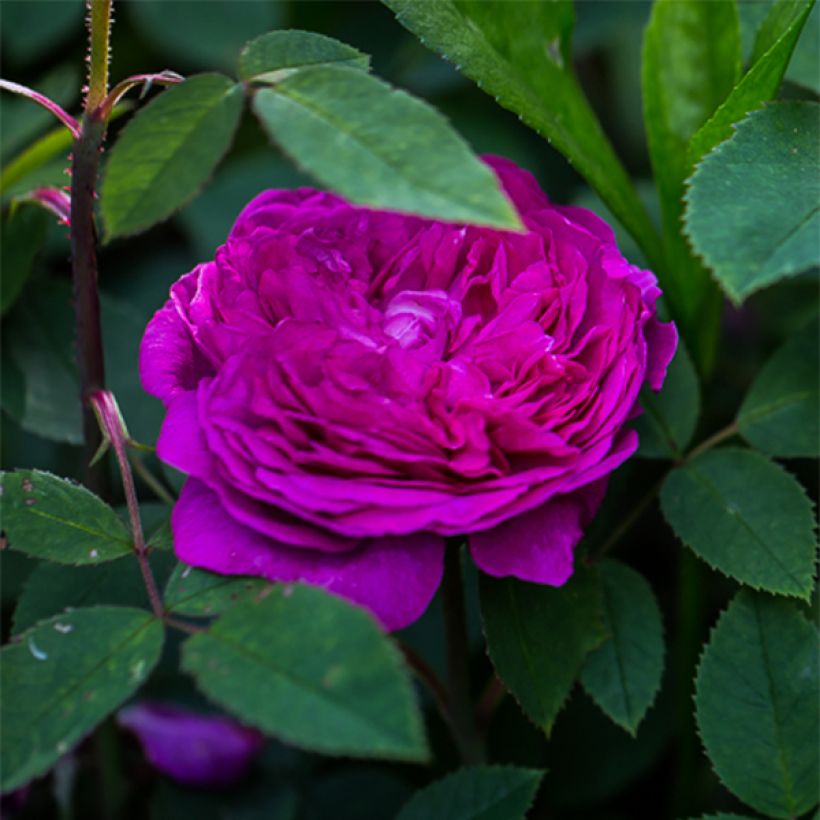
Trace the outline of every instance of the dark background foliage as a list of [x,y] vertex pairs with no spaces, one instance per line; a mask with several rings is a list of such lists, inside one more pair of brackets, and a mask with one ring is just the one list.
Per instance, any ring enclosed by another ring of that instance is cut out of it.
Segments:
[[[695,732],[691,706],[691,673],[708,630],[736,586],[682,549],[656,507],[617,546],[617,555],[650,579],[661,606],[668,643],[665,680],[660,695],[634,739],[611,723],[578,687],[547,740],[508,696],[493,719],[489,735],[493,760],[547,769],[534,817],[611,819],[675,817],[742,808],[711,771]],[[374,73],[434,103],[478,152],[503,154],[534,172],[552,199],[600,208],[597,199],[559,154],[400,26],[387,8],[375,2],[123,2],[117,4],[113,41],[114,76],[169,68],[184,74],[231,67],[242,42],[276,27],[300,28],[328,34],[372,54]],[[270,742],[250,777],[233,791],[213,794],[184,791],[146,766],[135,744],[112,727],[79,749],[74,814],[63,808],[60,817],[93,817],[114,801],[125,807],[122,817],[390,819],[414,789],[454,767],[458,760],[442,724],[429,708],[435,767],[358,763],[317,757]],[[245,115],[233,148],[203,192],[169,221],[132,240],[116,240],[101,250],[100,263],[108,376],[135,438],[154,443],[162,409],[139,389],[136,350],[146,322],[165,299],[170,284],[199,261],[210,258],[242,206],[262,188],[301,185],[306,180],[272,148],[255,119]],[[48,233],[24,293],[2,324],[2,467],[37,467],[67,476],[81,475],[76,377],[73,366],[67,230],[48,218],[37,229]],[[639,74],[641,33],[650,13],[648,2],[578,2],[574,54],[580,79],[615,146],[655,215],[649,165],[642,122]],[[727,307],[716,368],[708,378],[699,437],[730,422],[761,363],[817,308],[816,279],[805,274],[751,297],[740,310]],[[49,2],[3,0],[1,75],[48,91],[71,111],[76,111],[86,48],[80,0]],[[632,505],[663,473],[658,462],[632,460],[614,476],[606,502],[582,548],[599,548]],[[1,98],[0,158],[4,164],[51,126],[46,116],[25,101]],[[17,552],[1,554],[3,637],[8,638],[12,609],[35,562]],[[439,669],[443,666],[440,615],[437,603],[403,637]],[[812,77],[817,28],[810,22],[781,95],[805,97],[804,80]],[[151,693],[199,703],[199,697],[175,674],[174,641],[169,637],[166,660],[151,685]],[[58,816],[59,778],[36,786],[21,817]],[[483,650],[472,574],[470,624],[474,641],[474,681],[484,682],[492,671]],[[818,481],[815,462],[794,459],[785,463],[816,500]],[[43,171],[43,181],[64,182],[62,159]],[[643,261],[634,243],[621,232],[623,251],[635,262]],[[34,417],[24,412],[31,390],[37,401]],[[50,440],[37,434],[44,429],[57,430]],[[173,486],[179,479],[166,472],[163,477]]]

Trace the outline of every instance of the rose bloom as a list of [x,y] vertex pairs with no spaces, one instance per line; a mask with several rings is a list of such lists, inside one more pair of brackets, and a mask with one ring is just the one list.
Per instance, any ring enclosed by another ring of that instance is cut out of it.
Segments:
[[637,449],[637,434],[625,424],[638,413],[637,396],[644,382],[659,390],[677,342],[676,330],[656,320],[657,278],[623,259],[609,226],[584,208],[553,206],[531,175],[503,158],[487,158],[527,227],[525,234],[452,224],[352,206],[336,195],[307,188],[263,192],[242,211],[215,260],[198,266],[172,286],[170,299],[149,323],[141,348],[141,376],[146,389],[166,403],[167,413],[157,447],[160,458],[189,475],[173,513],[172,525],[177,556],[191,565],[226,574],[247,574],[317,585],[369,608],[387,629],[399,629],[421,616],[440,583],[446,537],[466,536],[473,559],[486,574],[561,585],[572,575],[573,549],[602,499],[607,476]]

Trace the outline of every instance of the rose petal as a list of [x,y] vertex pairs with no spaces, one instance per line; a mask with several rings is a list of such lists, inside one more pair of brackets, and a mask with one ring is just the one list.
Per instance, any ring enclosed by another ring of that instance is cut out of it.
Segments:
[[262,576],[272,581],[303,582],[323,588],[369,609],[388,631],[400,629],[417,619],[426,609],[440,582],[443,570],[444,539],[424,532],[403,537],[371,539],[354,551],[336,554],[289,546],[266,537],[232,519],[225,511],[216,494],[196,479],[188,479],[173,512],[172,524],[176,554],[186,563],[227,575],[241,574]]
[[177,781],[188,785],[207,786],[229,786],[243,776],[255,755],[264,743],[264,737],[260,732],[243,726],[225,716],[193,712],[175,705],[141,701],[122,709],[117,716],[117,722],[134,733],[140,741],[146,757],[155,768]]
[[555,497],[542,506],[491,529],[469,535],[469,544],[472,557],[481,570],[495,577],[513,576],[531,582],[560,586],[571,576],[573,568],[573,550],[582,537],[583,529],[589,522],[600,504],[606,488],[606,480],[599,480],[570,494]]
[[677,349],[678,341],[677,329],[673,323],[662,323],[653,317],[646,325],[644,330],[648,351],[646,371],[646,381],[653,390],[660,390],[665,379],[668,366],[673,358]]

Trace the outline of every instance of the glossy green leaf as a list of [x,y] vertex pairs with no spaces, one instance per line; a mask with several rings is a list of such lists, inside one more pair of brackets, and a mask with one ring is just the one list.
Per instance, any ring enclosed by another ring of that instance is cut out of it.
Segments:
[[369,56],[346,44],[334,39],[314,32],[295,30],[281,30],[268,33],[248,43],[243,49],[239,57],[238,72],[241,79],[259,82],[275,81],[298,69],[323,65],[342,65],[365,70],[369,69]]
[[740,69],[740,32],[734,0],[659,0],[653,5],[650,21],[643,37],[642,80],[644,119],[651,161],[660,199],[666,260],[658,272],[671,311],[702,370],[711,357],[719,326],[720,296],[707,271],[693,255],[680,231],[683,208],[684,182],[692,170],[687,151],[690,139],[732,90]]
[[[45,619],[50,618],[66,610],[102,605],[114,605],[150,609],[150,604],[139,565],[134,556],[129,555],[99,566],[70,567],[48,563],[39,564],[28,578],[14,612],[14,634],[18,634]],[[174,564],[174,558],[166,553],[157,552],[151,555],[150,564],[158,583],[162,583],[168,576]]]
[[329,754],[378,757],[419,761],[428,757],[423,728],[408,675],[402,667],[399,652],[365,611],[312,587],[278,585],[227,610],[208,630],[189,639],[183,648],[182,668],[194,676],[201,691],[240,719],[294,745]]
[[398,814],[396,820],[429,820],[433,818],[446,818],[450,820],[523,820],[532,803],[543,775],[542,771],[504,766],[475,766],[459,770],[417,792]]
[[481,610],[489,654],[498,675],[518,701],[527,715],[540,727],[549,733],[557,715],[565,702],[589,652],[602,643],[606,636],[602,619],[602,592],[600,578],[596,572],[579,567],[564,587],[554,587],[523,582],[513,578],[496,579],[482,574],[480,581]]
[[48,213],[40,207],[32,204],[23,204],[12,210],[10,214],[4,218],[2,230],[3,241],[0,245],[0,270],[2,270],[2,280],[0,284],[0,314],[5,315],[17,299],[30,273],[35,257],[45,241],[49,218]]
[[45,771],[133,693],[147,677],[159,658],[163,639],[162,624],[145,611],[119,607],[99,607],[72,611],[42,623],[2,649],[0,668],[3,696],[0,708],[0,756],[2,776],[0,786],[4,792],[17,788]]
[[130,15],[139,31],[171,61],[169,65],[182,71],[190,66],[198,69],[211,69],[215,66],[230,71],[242,46],[249,40],[275,28],[280,24],[282,4],[275,1],[263,2],[256,0],[212,0],[194,5],[188,0],[139,0],[124,6],[124,12]]
[[216,74],[202,74],[167,89],[136,114],[123,131],[111,151],[101,189],[101,210],[107,239],[141,232],[166,218],[193,197],[206,181],[230,145],[242,111],[243,96],[242,87],[226,77]]
[[637,456],[654,459],[677,459],[681,457],[690,442],[698,420],[700,409],[700,388],[696,371],[683,343],[679,342],[676,354],[669,367],[664,385],[659,393],[646,386],[641,391],[640,404],[644,411],[635,424],[640,443]]
[[739,123],[734,136],[706,157],[693,175],[687,196],[686,231],[695,249],[712,269],[720,284],[733,301],[740,304],[751,292],[820,263],[820,246],[817,241],[820,230],[820,175],[816,174],[817,145],[820,140],[820,105],[790,101],[771,104]]
[[696,716],[704,747],[716,772],[725,785],[747,804],[769,817],[790,818],[802,815],[817,804],[820,770],[817,705],[820,700],[817,657],[818,631],[794,606],[763,594],[741,591],[720,618],[702,655],[696,678]]
[[732,136],[732,126],[744,118],[747,114],[775,97],[793,52],[815,0],[780,0],[772,5],[757,34],[751,67],[710,119],[693,136],[689,146],[689,162],[692,167],[718,144]]
[[348,67],[328,66],[303,69],[254,94],[254,109],[266,130],[301,167],[354,202],[454,221],[472,222],[513,229],[521,227],[513,206],[501,192],[493,172],[476,157],[440,113],[427,104],[362,71]]
[[808,598],[812,591],[815,557],[814,518],[811,504],[800,484],[785,470],[754,451],[728,447],[706,452],[668,474],[661,491],[661,505],[664,516],[678,536],[700,557],[715,568],[746,585],[771,592]]
[[213,616],[219,614],[240,600],[252,595],[257,595],[270,587],[270,583],[260,578],[224,576],[179,563],[169,579],[164,594],[164,602],[169,611],[185,616]]
[[660,687],[664,660],[663,628],[660,611],[651,587],[643,577],[629,567],[617,561],[606,561],[600,565],[603,593],[603,622],[608,636],[602,645],[590,653],[583,667],[581,681],[585,689],[602,710],[614,721],[633,735],[655,698]]
[[119,557],[132,551],[130,534],[113,509],[83,486],[34,469],[0,473],[0,508],[3,528],[10,547],[36,557],[64,564],[95,564]]
[[745,439],[754,446],[776,456],[789,457],[817,457],[820,453],[820,356],[818,349],[820,328],[816,319],[792,336],[763,367],[748,392],[738,413],[738,428]]
[[628,176],[603,132],[574,75],[571,62],[571,35],[574,21],[571,2],[510,2],[481,0],[458,2],[451,0],[382,0],[396,13],[398,21],[419,37],[423,43],[447,59],[504,107],[514,112],[562,153],[596,190],[609,208],[636,239],[650,258],[657,260],[660,255],[657,236]]

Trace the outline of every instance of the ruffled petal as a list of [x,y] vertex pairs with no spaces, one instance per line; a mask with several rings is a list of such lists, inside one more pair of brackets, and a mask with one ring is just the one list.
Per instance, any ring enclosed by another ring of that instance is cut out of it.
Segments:
[[601,502],[606,488],[606,480],[596,482],[570,494],[555,497],[542,506],[514,518],[492,529],[469,535],[470,552],[475,562],[481,570],[495,577],[513,576],[526,581],[557,586],[564,584],[572,574],[574,548],[582,537],[583,527],[588,524]]
[[388,631],[400,629],[416,620],[428,606],[440,582],[443,570],[444,540],[437,536],[421,533],[401,537],[370,539],[355,551],[336,554],[292,547],[264,536],[232,519],[225,511],[216,494],[196,479],[188,479],[173,512],[172,525],[176,553],[181,560],[191,565],[228,575],[240,574],[262,576],[272,581],[303,582],[323,588],[369,609]]
[[667,369],[675,354],[678,343],[678,331],[673,323],[662,323],[653,317],[645,326],[644,331],[647,347],[646,381],[653,390],[660,390],[666,377]]

